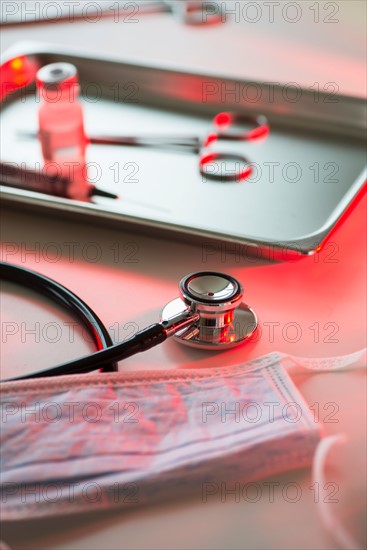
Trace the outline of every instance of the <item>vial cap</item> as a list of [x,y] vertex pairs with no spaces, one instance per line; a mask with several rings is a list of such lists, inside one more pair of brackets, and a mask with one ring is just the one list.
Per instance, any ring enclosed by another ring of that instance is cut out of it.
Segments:
[[60,62],[61,63],[57,63],[49,64],[41,68],[37,73],[37,84],[39,87],[43,87],[52,89],[56,89],[65,85],[71,85],[78,82],[78,75],[77,68],[73,64]]

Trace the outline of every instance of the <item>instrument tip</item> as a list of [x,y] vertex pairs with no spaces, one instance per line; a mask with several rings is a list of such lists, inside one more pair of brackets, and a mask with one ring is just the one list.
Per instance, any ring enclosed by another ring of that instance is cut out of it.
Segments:
[[114,199],[118,199],[119,198],[118,195],[115,194],[95,187],[92,191],[91,194],[91,196],[97,196]]

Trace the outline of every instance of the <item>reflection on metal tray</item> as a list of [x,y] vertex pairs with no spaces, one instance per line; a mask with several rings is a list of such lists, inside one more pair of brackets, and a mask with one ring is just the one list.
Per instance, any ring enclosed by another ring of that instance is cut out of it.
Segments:
[[[114,135],[169,134],[205,135],[213,115],[224,110],[266,114],[271,121],[271,134],[262,142],[230,143],[231,147],[250,158],[254,166],[253,176],[242,182],[220,183],[205,179],[199,174],[197,157],[174,151],[124,147],[90,145],[88,149],[89,177],[97,186],[120,196],[117,201],[96,197],[93,203],[83,203],[3,186],[3,200],[62,211],[69,214],[89,216],[95,220],[121,222],[126,225],[171,232],[183,238],[189,235],[201,244],[212,239],[265,249],[291,249],[302,254],[311,254],[326,237],[361,189],[365,180],[364,121],[364,103],[362,99],[302,91],[297,101],[281,87],[252,83],[252,90],[257,90],[258,101],[246,101],[242,98],[250,91],[250,83],[147,66],[137,66],[117,60],[82,56],[69,51],[36,44],[22,44],[7,53],[6,60],[21,55],[29,56],[40,65],[63,60],[75,64],[79,71],[84,101],[87,134]],[[40,144],[19,135],[37,130],[37,101],[31,85],[27,90],[11,94],[2,106],[2,147],[1,160],[25,164],[31,168],[42,162]]]

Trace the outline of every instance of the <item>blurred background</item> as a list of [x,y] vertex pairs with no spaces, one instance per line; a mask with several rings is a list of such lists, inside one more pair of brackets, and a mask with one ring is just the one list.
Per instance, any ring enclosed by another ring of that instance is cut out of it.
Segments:
[[[279,1],[259,2],[235,1],[205,2],[207,14],[214,11],[216,3],[223,12],[223,25],[185,25],[173,13],[160,13],[159,3],[148,0],[129,2],[12,2],[4,0],[1,8],[2,22],[16,23],[22,20],[32,21],[36,17],[44,17],[44,24],[1,27],[1,51],[20,40],[36,40],[75,47],[81,51],[108,53],[114,57],[145,62],[192,71],[209,72],[224,76],[285,83],[294,82],[305,88],[329,82],[336,83],[340,93],[361,96],[365,96],[366,88],[364,74],[366,62],[366,2],[362,0],[320,1],[304,0],[296,2]],[[54,16],[68,16],[72,6],[75,17],[64,21],[46,22]],[[176,7],[186,0],[176,0],[170,3]],[[111,17],[103,17],[101,13],[110,10]]]

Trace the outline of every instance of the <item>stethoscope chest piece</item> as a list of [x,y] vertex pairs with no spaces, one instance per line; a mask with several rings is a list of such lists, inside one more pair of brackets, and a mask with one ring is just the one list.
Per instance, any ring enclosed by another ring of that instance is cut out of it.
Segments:
[[255,332],[258,323],[256,313],[242,301],[243,295],[243,290],[239,282],[232,277],[225,274],[214,272],[197,272],[189,275],[182,279],[179,284],[180,296],[166,305],[161,314],[161,319],[163,323],[176,316],[186,312],[198,313],[200,318],[195,324],[175,334],[174,339],[186,345],[202,349],[213,349],[224,350],[237,346],[248,339]]

